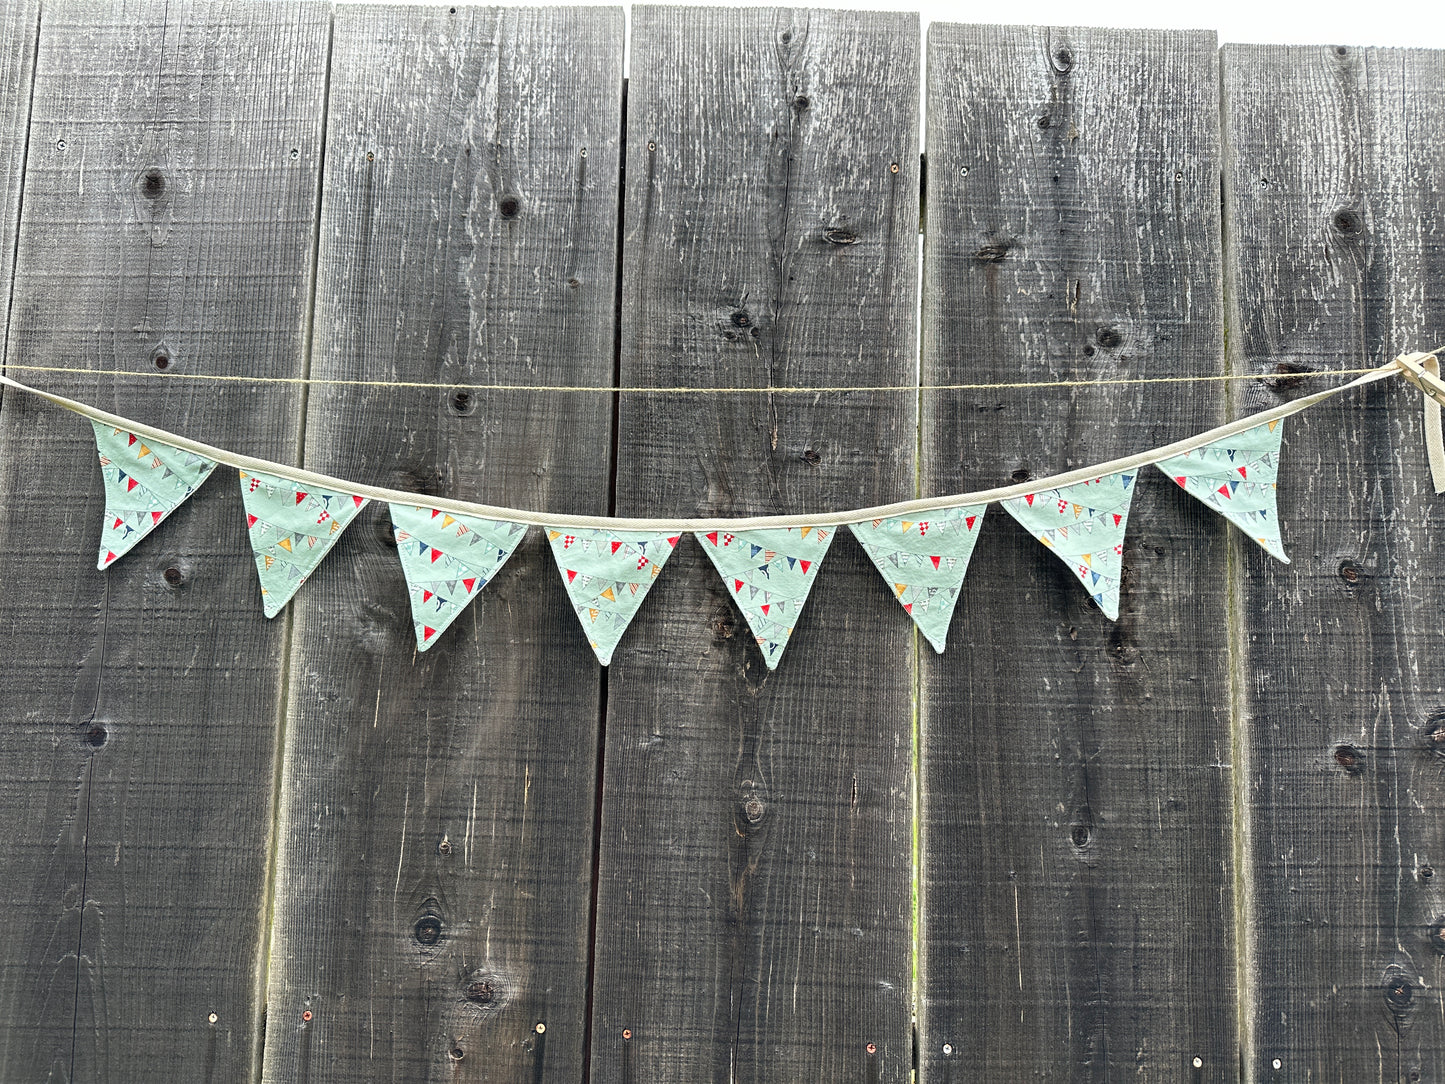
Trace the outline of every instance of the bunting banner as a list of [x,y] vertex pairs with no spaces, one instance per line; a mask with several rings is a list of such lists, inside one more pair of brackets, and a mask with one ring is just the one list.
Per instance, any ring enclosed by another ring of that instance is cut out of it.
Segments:
[[126,553],[165,519],[208,478],[218,463],[157,441],[148,442],[126,429],[92,420],[105,491],[105,506],[97,568],[101,570]]
[[426,507],[392,503],[389,509],[399,556],[409,592],[418,651],[426,651],[487,584],[517,548],[527,530],[523,524],[450,514]]
[[614,650],[680,538],[675,535],[562,526],[547,533],[566,590],[586,636],[602,666],[609,665]]
[[304,489],[278,476],[241,471],[239,475],[250,540],[256,560],[265,617],[275,617],[329,552],[344,529],[368,502],[360,496],[317,489]]
[[848,525],[896,598],[937,653],[944,652],[947,633],[987,505],[942,509],[923,518],[895,517]]
[[816,579],[818,567],[832,542],[833,530],[809,526],[747,531],[709,531],[699,537],[703,549],[723,579],[753,633],[768,668],[775,669]]
[[1425,445],[1436,490],[1445,493],[1445,440],[1439,418],[1445,390],[1435,355],[1408,354],[1351,381],[1167,445],[1027,483],[840,512],[713,519],[638,519],[560,515],[406,493],[334,478],[220,449],[1,377],[0,383],[87,417],[93,426],[105,497],[97,568],[105,571],[165,522],[222,463],[237,470],[266,618],[278,615],[371,500],[387,502],[411,605],[417,650],[428,651],[493,579],[535,526],[544,529],[568,599],[599,662],[605,667],[684,534],[694,535],[747,624],[765,665],[775,669],[795,632],[836,533],[845,525],[882,577],[888,591],[935,650],[942,653],[987,510],[996,503],[1069,568],[1107,619],[1118,620],[1121,600],[1121,570],[1131,504],[1143,466],[1154,467],[1272,556],[1288,563],[1276,503],[1285,419],[1344,391],[1401,376],[1426,396]]
[[1136,475],[1121,472],[1073,485],[1030,493],[1003,503],[1003,508],[1070,567],[1106,616],[1113,621],[1118,617],[1123,544]]
[[1276,482],[1283,431],[1283,419],[1276,419],[1241,433],[1160,461],[1154,465],[1187,492],[1239,527],[1268,553],[1284,563],[1290,563],[1282,543],[1276,507]]

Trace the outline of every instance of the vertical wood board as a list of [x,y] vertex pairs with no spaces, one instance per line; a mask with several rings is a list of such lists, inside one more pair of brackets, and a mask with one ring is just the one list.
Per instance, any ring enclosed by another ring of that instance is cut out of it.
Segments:
[[[694,538],[684,537],[609,668],[591,1067],[592,1081],[908,1080],[910,1069],[910,801],[912,629],[854,540],[840,529],[777,671],[769,672],[743,617]],[[918,231],[917,17],[801,9],[699,9],[634,7],[624,214],[621,381],[625,385],[743,387],[908,384],[914,381]],[[736,515],[850,508],[913,495],[915,452],[914,395],[881,391],[804,396],[763,392],[622,397],[615,504],[618,515]]]
[[[1445,1071],[1445,886],[1445,834],[1439,821],[1445,798],[1445,681],[1437,660],[1445,594],[1439,533],[1442,505],[1429,482],[1418,393],[1401,381],[1340,397],[1287,423],[1279,498],[1292,564],[1287,569],[1242,553],[1240,612],[1242,711],[1249,743],[1246,781],[1249,1015],[1248,1080],[1404,1081],[1438,1079]],[[1229,45],[1223,52],[1231,367],[1261,376],[1239,389],[1240,411],[1264,409],[1324,384],[1290,374],[1378,365],[1403,352],[1431,349],[1445,338],[1445,152],[1438,137],[1445,55],[1442,51]]]
[[[265,1079],[281,1082],[373,1079],[578,1081],[583,1073],[600,681],[540,532],[535,530],[459,619],[421,654],[387,506],[371,504],[295,599]],[[612,384],[623,31],[620,9],[342,6],[336,10],[312,378],[425,382],[430,388],[314,386],[307,405],[306,466],[356,480],[425,494],[592,515],[607,512],[612,396],[467,391],[464,384]]]
[[[8,767],[0,794],[0,864],[7,921],[0,956],[0,1078],[129,1081],[166,1071],[196,1081],[250,1078],[259,1042],[263,931],[282,630],[263,621],[234,472],[224,471],[106,573],[95,570],[103,501],[91,425],[26,395],[10,394],[0,413],[0,625],[6,676],[0,688],[0,756]],[[8,352],[9,361],[123,371],[126,376],[16,373],[40,385],[140,420],[269,458],[294,458],[300,399],[295,389],[184,380],[195,375],[299,376],[310,285],[329,9],[311,4],[81,4],[47,5],[41,27]]]
[[[1110,1079],[1136,1073],[1164,1079],[1232,1080],[1237,1072],[1225,524],[1149,467],[1137,477],[1125,545],[1120,621],[1107,621],[1069,568],[995,505],[988,510],[944,656],[922,651],[920,1080]],[[1217,59],[1212,33],[934,25],[929,35],[927,230],[924,263],[922,383],[941,384],[1217,375],[1222,365]],[[1117,385],[924,392],[921,401],[922,492],[937,495],[1026,481],[1165,443],[1221,423],[1226,396],[1218,384]]]

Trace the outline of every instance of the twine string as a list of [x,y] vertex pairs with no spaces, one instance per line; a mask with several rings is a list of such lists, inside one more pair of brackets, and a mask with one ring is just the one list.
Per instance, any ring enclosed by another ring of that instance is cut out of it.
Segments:
[[[1434,352],[1403,355],[1376,369],[1287,374],[1286,379],[1309,375],[1356,375],[1354,379],[1181,440],[1121,458],[1004,487],[918,499],[840,512],[747,517],[657,519],[566,515],[462,501],[362,484],[229,451],[110,413],[84,403],[26,385],[0,374],[0,384],[44,399],[74,413],[248,472],[270,474],[302,486],[327,489],[380,501],[544,527],[650,531],[672,533],[833,526],[1004,501],[1143,467],[1305,410],[1338,394],[1392,377],[1405,377],[1425,394],[1429,407],[1445,401],[1445,384],[1426,363],[1435,361]],[[944,386],[932,390],[979,388],[1083,386],[1100,383],[1134,383],[1256,379],[1254,375],[1195,378],[1120,378],[1116,380]],[[1431,424],[1427,408],[1426,438],[1432,466],[1439,464],[1441,478],[1445,478],[1445,450],[1440,447],[1440,426]],[[497,390],[575,391],[616,392],[617,388],[498,385]],[[906,390],[872,387],[823,389],[730,389],[745,392]],[[107,374],[101,370],[64,370],[59,367],[9,366],[15,368]],[[449,385],[408,385],[404,383],[390,386],[454,387]],[[683,389],[636,389],[645,392],[678,391]],[[385,382],[354,382],[346,383],[388,386]],[[298,379],[271,381],[279,383],[302,382]],[[697,389],[706,393],[729,389]],[[168,380],[185,374],[165,374]]]

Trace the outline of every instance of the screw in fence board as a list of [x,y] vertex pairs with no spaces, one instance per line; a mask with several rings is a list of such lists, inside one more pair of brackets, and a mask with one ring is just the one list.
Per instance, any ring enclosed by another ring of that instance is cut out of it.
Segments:
[[[223,471],[116,566],[95,571],[102,493],[90,425],[20,396],[7,396],[0,421],[0,630],[0,719],[6,783],[0,790],[0,863],[9,889],[0,959],[0,1078],[138,1081],[163,1064],[179,1079],[245,1079],[251,1074],[261,1019],[256,975],[264,957],[265,888],[283,628],[263,621],[234,478]],[[40,28],[7,359],[154,374],[162,352],[176,372],[299,376],[312,268],[312,239],[329,11],[313,4],[134,4],[120,18],[109,3],[46,5]],[[294,390],[239,386],[223,395],[197,384],[45,374],[44,386],[155,424],[274,458],[294,458],[300,397]]]
[[[599,699],[599,671],[564,594],[544,538],[535,530],[438,643],[420,655],[386,506],[372,504],[297,599],[282,797],[265,1080],[281,1082],[404,1079],[577,1081],[582,1075]],[[617,8],[356,7],[337,8],[331,75],[312,374],[317,377],[487,383],[611,384],[613,357],[623,20]],[[606,514],[611,397],[329,387],[312,389],[307,410],[306,466],[394,488],[532,508]]]
[[[909,1075],[911,628],[859,547],[840,531],[778,670],[769,672],[733,601],[693,539],[684,539],[609,669],[591,1067],[592,1081],[741,1079],[906,1081]],[[906,384],[914,379],[918,198],[918,25],[916,16],[815,10],[634,7],[623,232],[622,383],[666,385]],[[760,395],[623,399],[620,409],[616,512],[719,515],[839,509],[910,496],[914,490],[915,413],[911,395],[859,393],[815,399]]]
[[[921,685],[921,1081],[1106,1078],[1136,1073],[1181,1080],[1231,1080],[1236,1068],[1232,883],[1232,805],[1226,629],[1225,525],[1153,471],[1143,474],[1128,525],[1121,620],[1108,623],[1067,568],[996,507],[988,511],[945,656],[924,652]],[[927,235],[924,262],[922,383],[1217,374],[1222,368],[1217,61],[1212,33],[934,25],[929,36]],[[923,489],[940,493],[1019,481],[1166,442],[1222,422],[1226,400],[1219,384],[923,394]]]
[[[1440,999],[1445,898],[1435,870],[1445,865],[1445,761],[1440,757],[1445,681],[1438,663],[1445,562],[1437,527],[1443,510],[1426,468],[1418,394],[1402,383],[1299,416],[1286,433],[1278,501],[1293,564],[1284,569],[1241,544],[1239,656],[1241,722],[1248,740],[1246,881],[1250,927],[1244,973],[1249,978],[1247,1079],[1261,1081],[1321,1078],[1390,1082],[1439,1079],[1445,1072],[1445,1034]],[[1445,51],[1228,45],[1223,52],[1231,367],[1273,378],[1240,387],[1238,410],[1261,410],[1297,395],[1288,372],[1381,363],[1403,351],[1431,348],[1445,338],[1445,151],[1439,138]]]

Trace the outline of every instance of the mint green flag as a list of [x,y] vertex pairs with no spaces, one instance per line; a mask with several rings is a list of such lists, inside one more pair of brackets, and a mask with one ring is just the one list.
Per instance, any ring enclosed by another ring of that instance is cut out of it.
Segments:
[[548,529],[549,541],[571,603],[601,665],[609,665],[615,648],[681,536],[650,532],[571,528]]
[[105,510],[97,568],[104,569],[135,546],[184,501],[208,478],[218,464],[211,460],[100,422],[92,422],[104,484]]
[[775,669],[817,577],[817,570],[833,539],[833,528],[793,527],[731,532],[717,531],[696,535],[746,619],[769,669]]
[[501,568],[524,537],[527,525],[448,513],[434,509],[392,503],[389,507],[399,556],[408,585],[418,650],[427,650]]
[[947,633],[987,505],[973,505],[925,512],[911,518],[902,517],[872,520],[848,525],[894,594],[937,653],[944,652]]
[[360,496],[304,488],[279,477],[242,471],[239,475],[252,547],[256,558],[265,615],[268,619],[278,614],[338,540],[343,530],[368,502]]
[[1282,542],[1276,502],[1276,485],[1284,419],[1276,419],[1186,453],[1160,461],[1154,465],[1191,495],[1238,526],[1268,553],[1285,563],[1290,563]]
[[1065,487],[1045,490],[1002,502],[1003,508],[1068,565],[1107,617],[1117,621],[1120,599],[1123,542],[1137,474],[1119,473]]

